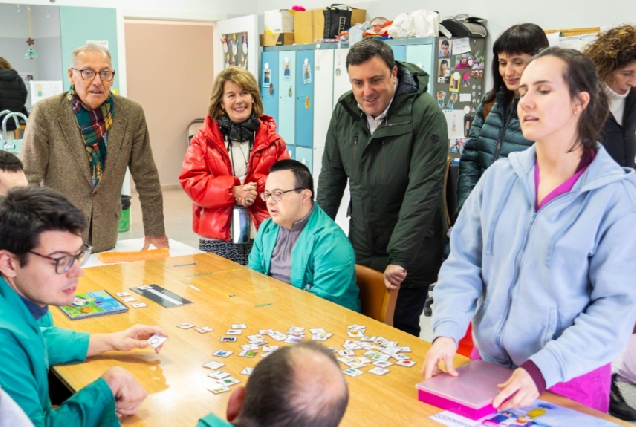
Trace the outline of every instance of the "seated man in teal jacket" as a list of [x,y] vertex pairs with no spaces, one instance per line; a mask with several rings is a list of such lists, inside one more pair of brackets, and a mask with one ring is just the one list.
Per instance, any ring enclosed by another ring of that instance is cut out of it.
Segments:
[[288,159],[279,161],[272,166],[265,185],[265,191],[260,195],[266,203],[271,218],[263,222],[259,229],[249,256],[248,267],[357,312],[361,311],[355,272],[355,254],[348,239],[340,227],[314,202],[313,181],[310,171],[305,165],[295,160]]
[[110,368],[100,377],[54,409],[50,403],[47,373],[51,365],[81,362],[87,357],[114,350],[127,350],[146,347],[148,338],[155,333],[166,335],[160,328],[138,325],[125,331],[108,334],[90,334],[53,327],[48,305],[70,305],[73,301],[79,277],[83,274],[80,265],[90,256],[91,248],[83,244],[81,234],[87,223],[83,214],[57,191],[43,187],[12,188],[0,202],[0,386],[24,411],[36,427],[61,427],[120,426],[119,417],[135,414],[147,393],[130,373],[119,367]]
[[282,427],[337,427],[343,417],[348,403],[348,389],[338,362],[331,351],[318,343],[307,341],[296,345],[281,348],[257,364],[245,387],[236,385],[229,399],[226,414],[229,424],[213,414],[208,415],[200,420],[197,427],[269,427],[273,426]]

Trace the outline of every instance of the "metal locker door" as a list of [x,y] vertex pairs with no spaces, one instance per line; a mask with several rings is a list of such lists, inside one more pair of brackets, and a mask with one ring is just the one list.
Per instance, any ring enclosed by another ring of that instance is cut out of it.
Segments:
[[333,70],[334,74],[333,93],[333,106],[335,106],[339,98],[346,92],[351,90],[351,85],[346,67],[346,57],[349,51],[348,47],[347,49],[335,49],[334,54],[334,59]]
[[300,50],[296,52],[296,84],[295,123],[295,143],[297,146],[312,147],[313,143],[314,93],[314,50]]
[[260,90],[264,108],[264,114],[272,116],[278,125],[279,123],[279,105],[278,92],[279,88],[277,79],[279,68],[278,52],[272,51],[263,51],[261,63],[262,64],[260,80],[261,84]]
[[424,45],[412,45],[406,46],[406,61],[414,64],[426,71],[429,75],[433,75],[432,62],[433,64],[433,54],[434,50],[432,44],[426,44]]
[[290,159],[295,159],[295,146],[293,145],[287,144],[286,147],[289,154]]
[[278,132],[288,145],[295,145],[295,81],[296,77],[295,68],[296,51],[279,51],[279,74],[278,83],[279,115],[280,121],[278,125]]
[[315,51],[314,82],[314,87],[321,88],[321,90],[314,90],[314,118],[313,141],[313,161],[314,181],[314,190],[317,196],[318,181],[322,163],[322,158],[326,140],[326,136],[331,119],[333,107],[333,95],[332,90],[334,82],[334,49],[319,49]]
[[406,59],[406,46],[396,46],[392,45],[391,48],[393,51],[395,61],[396,60],[401,61],[405,61]]
[[[309,147],[305,147],[297,146],[295,152],[295,159],[306,165],[312,174],[313,177],[313,150]],[[314,177],[315,181],[317,177]]]

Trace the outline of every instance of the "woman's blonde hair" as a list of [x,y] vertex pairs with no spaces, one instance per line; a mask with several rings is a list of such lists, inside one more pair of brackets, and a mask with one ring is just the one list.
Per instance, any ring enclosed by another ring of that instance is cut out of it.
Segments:
[[212,90],[208,113],[214,122],[225,113],[221,105],[226,81],[230,81],[240,86],[253,96],[253,101],[252,110],[256,117],[262,116],[264,111],[263,105],[257,81],[251,73],[245,69],[234,66],[223,70],[217,77]]
[[12,69],[12,67],[10,63],[5,59],[2,57],[0,57],[0,70],[7,69]]

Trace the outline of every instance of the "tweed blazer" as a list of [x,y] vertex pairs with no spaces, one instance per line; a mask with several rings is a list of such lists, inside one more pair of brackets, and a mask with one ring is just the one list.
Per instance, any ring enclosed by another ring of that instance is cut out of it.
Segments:
[[138,103],[120,96],[114,95],[115,112],[113,122],[107,134],[107,154],[103,177],[94,189],[92,185],[89,162],[83,139],[66,93],[37,102],[31,114],[25,132],[21,153],[25,174],[30,185],[41,185],[58,190],[86,215],[89,226],[82,236],[85,242],[91,244],[95,253],[112,249],[117,241],[119,218],[121,214],[121,190],[127,167],[129,167],[141,204],[145,236],[164,236],[163,198],[157,169],[153,158],[147,126],[143,110]]

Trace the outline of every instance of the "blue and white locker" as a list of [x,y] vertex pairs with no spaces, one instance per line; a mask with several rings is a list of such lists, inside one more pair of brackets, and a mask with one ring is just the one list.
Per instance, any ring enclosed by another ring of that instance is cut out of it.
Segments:
[[274,118],[278,127],[279,124],[279,92],[280,88],[278,80],[279,72],[279,57],[278,52],[268,51],[264,51],[262,55],[261,65],[262,63],[260,80],[261,84],[260,90],[264,108],[264,113]]
[[314,49],[310,50],[298,50],[296,53],[296,92],[295,115],[295,145],[298,147],[312,147],[313,143],[314,103]]
[[289,146],[295,145],[295,114],[296,92],[296,74],[295,70],[296,58],[296,51],[278,51],[279,66],[278,83],[279,89],[278,93],[279,107],[279,116],[281,119],[278,124],[278,132]]

